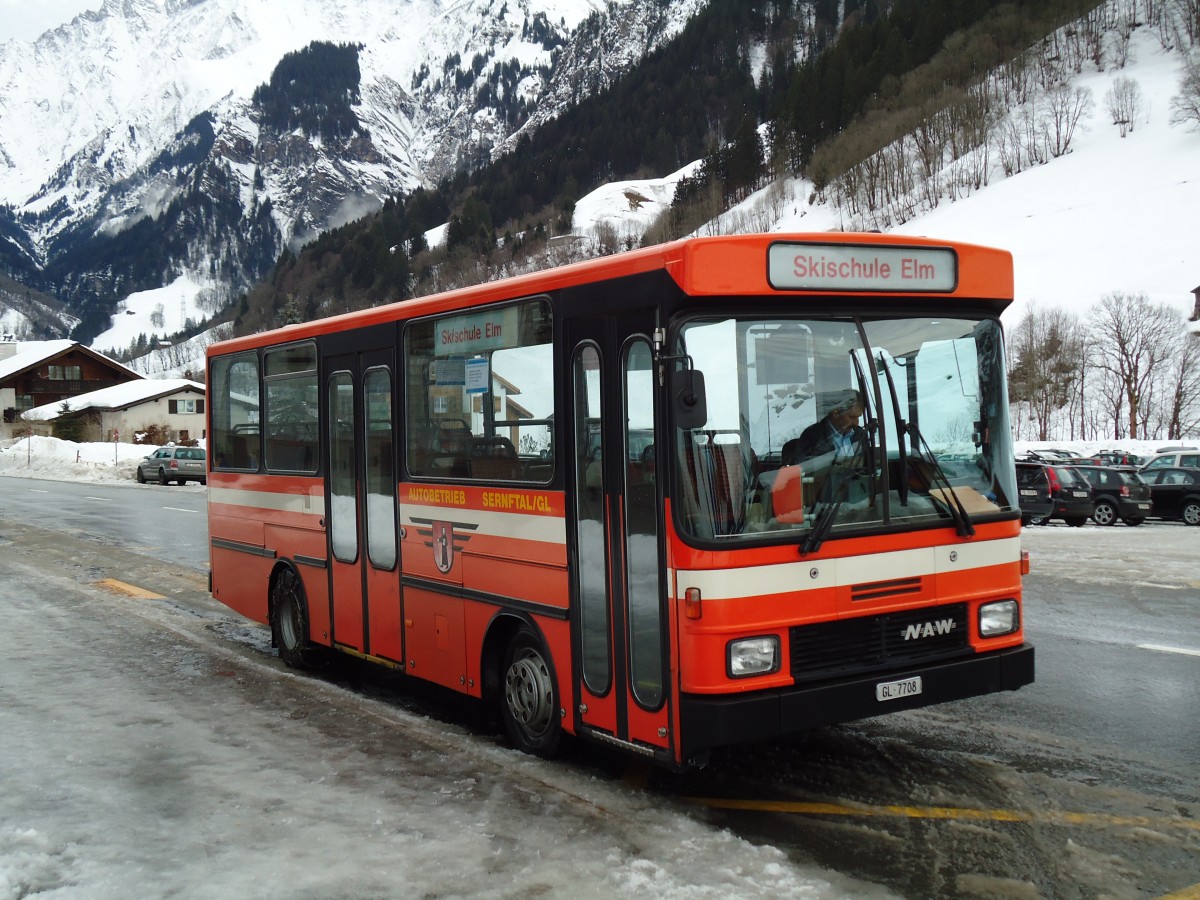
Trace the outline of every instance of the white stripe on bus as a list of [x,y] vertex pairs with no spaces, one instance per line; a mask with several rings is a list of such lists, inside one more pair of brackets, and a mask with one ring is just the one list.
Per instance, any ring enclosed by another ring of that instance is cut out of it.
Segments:
[[704,600],[719,600],[811,590],[902,578],[919,577],[1017,563],[1020,559],[1020,538],[1015,538],[808,561],[802,560],[789,563],[718,570],[676,570],[674,582],[681,597],[688,588],[699,588]]

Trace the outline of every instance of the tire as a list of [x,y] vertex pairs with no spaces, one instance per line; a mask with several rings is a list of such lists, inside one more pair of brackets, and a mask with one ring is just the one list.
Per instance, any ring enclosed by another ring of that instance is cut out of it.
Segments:
[[161,468],[160,467],[158,475],[158,482],[162,487],[167,485],[171,482],[167,477],[165,469]]
[[136,471],[136,479],[139,484],[146,484],[146,479],[143,472],[139,466]]
[[1142,525],[1146,519],[1139,517],[1131,517],[1129,518],[1124,518],[1122,521],[1128,526],[1134,527]]
[[1040,526],[1047,525],[1050,520],[1050,516],[1034,516],[1029,518],[1029,524],[1035,526]]
[[297,668],[311,668],[319,659],[319,650],[309,642],[308,612],[302,584],[296,573],[290,568],[285,568],[278,574],[271,591],[271,619],[272,635],[282,661],[289,666]]
[[1071,527],[1082,527],[1086,523],[1087,519],[1086,517],[1078,518],[1080,517],[1074,517],[1066,520],[1067,524]]
[[539,636],[529,626],[523,626],[513,634],[505,651],[499,694],[500,710],[507,734],[515,746],[522,751],[547,759],[556,755],[562,737],[561,718],[557,686],[549,656]]
[[1191,526],[1200,525],[1200,502],[1192,500],[1186,502],[1181,511],[1181,517],[1184,523]]
[[1110,526],[1114,524],[1119,517],[1118,511],[1112,504],[1107,501],[1102,500],[1097,502],[1094,507],[1092,515],[1092,519],[1099,525],[1104,526]]

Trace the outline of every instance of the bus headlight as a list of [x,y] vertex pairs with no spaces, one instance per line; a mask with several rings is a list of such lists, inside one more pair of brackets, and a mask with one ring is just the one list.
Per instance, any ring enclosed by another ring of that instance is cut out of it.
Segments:
[[1005,635],[1017,631],[1020,626],[1019,606],[1016,600],[1007,600],[981,605],[979,612],[979,632],[981,637],[987,638]]
[[728,644],[727,671],[729,678],[738,678],[773,673],[779,669],[779,640],[776,635],[735,640]]

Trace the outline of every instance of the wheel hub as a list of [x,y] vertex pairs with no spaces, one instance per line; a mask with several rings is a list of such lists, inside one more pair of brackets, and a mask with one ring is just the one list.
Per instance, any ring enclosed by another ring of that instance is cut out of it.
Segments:
[[505,676],[505,695],[507,707],[514,720],[532,734],[541,734],[548,726],[552,717],[552,688],[550,674],[545,662],[538,654],[526,648],[514,658]]

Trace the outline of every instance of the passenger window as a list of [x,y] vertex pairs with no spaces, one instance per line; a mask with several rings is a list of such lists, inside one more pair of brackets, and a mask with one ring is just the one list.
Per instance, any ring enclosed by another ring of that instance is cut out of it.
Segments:
[[260,421],[260,372],[258,359],[253,352],[215,359],[211,366],[212,392],[212,432],[211,445],[214,469],[257,470],[261,454],[259,441]]
[[548,299],[534,299],[416,322],[407,327],[405,339],[407,466],[411,475],[434,478],[549,483],[555,470],[552,436],[554,402],[552,317]]
[[265,415],[266,423],[265,458],[268,470],[311,474],[316,472],[318,460],[318,395],[316,349],[314,344],[300,344],[269,351],[264,355]]

